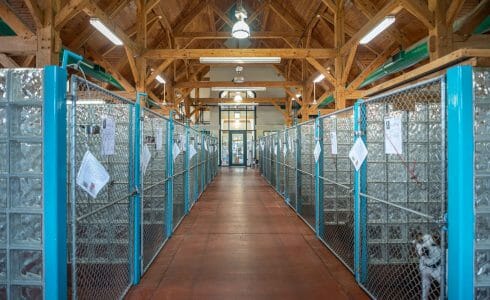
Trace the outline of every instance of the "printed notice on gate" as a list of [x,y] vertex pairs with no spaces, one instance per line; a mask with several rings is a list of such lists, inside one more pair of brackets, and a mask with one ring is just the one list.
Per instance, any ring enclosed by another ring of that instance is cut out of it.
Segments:
[[162,150],[163,140],[163,128],[159,127],[158,129],[157,127],[157,132],[155,140],[156,146],[156,150],[158,151]]
[[315,162],[317,162],[320,157],[321,151],[321,147],[319,142],[317,141],[316,145],[314,149],[314,154]]
[[78,171],[76,179],[76,184],[89,194],[92,198],[96,198],[101,189],[109,182],[110,176],[104,167],[93,155],[90,151],[86,151],[82,160],[81,165]]
[[101,138],[102,142],[101,149],[101,154],[104,155],[114,155],[115,153],[115,122],[113,118],[107,116],[102,118],[102,127]]
[[331,154],[336,155],[338,154],[338,150],[337,135],[336,131],[331,131],[330,135],[331,145]]
[[358,171],[366,158],[368,153],[368,151],[364,143],[361,138],[358,138],[351,149],[349,153],[349,157],[353,164],[356,170],[357,171]]
[[385,147],[385,154],[402,154],[402,121],[400,117],[385,117],[384,120]]
[[191,143],[189,147],[189,159],[192,159],[193,156],[197,154],[197,152],[193,144]]
[[141,156],[141,160],[140,165],[141,163],[141,168],[143,175],[145,174],[148,166],[151,159],[151,153],[147,144],[145,144],[142,151]]

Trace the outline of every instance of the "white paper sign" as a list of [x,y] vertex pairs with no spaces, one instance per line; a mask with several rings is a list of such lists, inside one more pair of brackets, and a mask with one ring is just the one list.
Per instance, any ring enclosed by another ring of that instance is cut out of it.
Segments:
[[275,145],[274,148],[274,155],[277,156],[277,145]]
[[283,147],[283,155],[286,156],[287,154],[287,144],[284,144]]
[[193,144],[190,144],[189,151],[189,159],[192,159],[193,156],[197,154],[197,152]]
[[264,143],[261,143],[260,145],[263,152],[264,150],[264,146],[265,148]]
[[317,162],[320,156],[321,152],[321,147],[319,141],[317,141],[314,151],[314,154],[315,162]]
[[151,158],[151,153],[149,149],[147,144],[145,144],[142,150],[141,156],[141,160],[140,165],[141,163],[141,168],[143,175],[145,174]]
[[102,125],[101,138],[102,139],[101,152],[102,155],[114,155],[115,151],[115,122],[113,118],[111,117],[103,117],[102,121]]
[[204,142],[204,148],[207,152],[208,150],[208,146],[206,140]]
[[368,153],[368,151],[364,143],[361,138],[358,138],[351,149],[349,153],[349,157],[353,164],[356,170],[358,171],[366,158]]
[[337,136],[336,131],[332,131],[330,134],[331,146],[331,154],[336,155],[338,154],[338,147]]
[[402,154],[402,121],[400,117],[386,117],[384,120],[385,145],[385,154]]
[[80,168],[77,174],[76,183],[93,198],[96,198],[100,190],[109,182],[110,176],[104,167],[93,155],[89,150],[84,155]]
[[163,140],[163,128],[159,127],[161,128],[157,128],[157,132],[155,140],[156,148],[157,152],[158,151],[162,150]]
[[179,145],[178,147],[177,143],[174,143],[173,146],[172,153],[174,162],[176,158],[177,158],[181,151],[180,150]]

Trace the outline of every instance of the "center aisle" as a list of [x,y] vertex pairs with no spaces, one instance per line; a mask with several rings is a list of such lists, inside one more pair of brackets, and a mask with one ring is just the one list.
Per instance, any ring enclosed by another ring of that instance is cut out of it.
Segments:
[[222,168],[218,176],[212,182],[147,272],[138,286],[132,288],[126,299],[268,299],[298,299],[302,300],[319,299],[369,299],[356,283],[352,274],[317,240],[314,234],[274,190],[266,182],[256,170],[237,168]]

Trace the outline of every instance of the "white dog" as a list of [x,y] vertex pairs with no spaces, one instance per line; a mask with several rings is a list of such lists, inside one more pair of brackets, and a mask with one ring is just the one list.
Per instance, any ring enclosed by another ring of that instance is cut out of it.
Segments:
[[412,241],[416,248],[417,253],[419,257],[419,269],[421,277],[422,283],[422,298],[420,299],[426,300],[428,299],[432,281],[435,280],[440,284],[441,279],[442,255],[441,249],[439,245],[433,240],[435,240],[431,235],[418,233],[416,239]]

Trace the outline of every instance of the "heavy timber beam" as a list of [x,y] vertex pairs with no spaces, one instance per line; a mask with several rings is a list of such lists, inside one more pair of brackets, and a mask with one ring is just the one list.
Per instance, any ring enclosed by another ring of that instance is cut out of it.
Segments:
[[313,58],[311,58],[307,57],[306,60],[318,71],[325,76],[328,81],[333,85],[335,86],[337,83],[337,81],[327,69],[321,64],[316,60]]
[[145,52],[144,56],[149,59],[165,59],[169,58],[180,59],[197,59],[201,57],[278,57],[290,59],[302,59],[309,57],[323,59],[327,59],[335,57],[336,53],[336,49],[302,49],[296,48],[274,49],[264,49],[260,48],[258,49],[152,49]]
[[[193,103],[209,104],[216,103],[236,103],[233,99],[225,98],[192,98],[189,100]],[[282,104],[286,103],[287,99],[283,98],[251,98],[249,99],[245,99],[241,102],[246,101],[248,101],[245,103],[269,103],[276,102]]]
[[434,28],[434,20],[433,15],[429,10],[426,3],[424,1],[420,0],[401,0],[402,6],[413,15],[420,21],[430,30]]
[[5,68],[18,68],[19,66],[14,60],[3,53],[0,53],[0,65],[4,67]]
[[34,54],[37,50],[37,41],[36,37],[32,37],[28,39],[21,38],[16,36],[11,37],[9,36],[0,37],[0,52],[5,53],[21,55]]
[[229,81],[219,82],[221,81],[198,81],[194,82],[191,81],[187,82],[179,82],[175,84],[174,88],[201,88],[224,87],[229,87],[233,88],[244,87],[268,87],[272,88],[295,87],[299,87],[303,85],[303,82],[285,81],[249,81],[241,83],[236,83]]
[[[175,36],[175,40],[196,39],[231,39],[230,32],[224,31],[226,32],[182,32]],[[293,38],[301,38],[301,32],[289,31],[285,32],[263,31],[258,32],[253,32],[249,39],[272,39]]]

